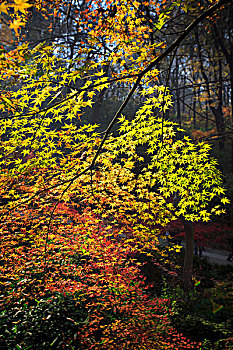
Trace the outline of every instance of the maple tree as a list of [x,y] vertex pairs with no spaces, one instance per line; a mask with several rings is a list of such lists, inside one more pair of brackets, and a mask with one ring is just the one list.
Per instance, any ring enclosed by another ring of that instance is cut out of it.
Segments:
[[[130,349],[168,349],[179,343],[180,348],[198,348],[199,344],[194,344],[177,333],[170,324],[169,315],[172,311],[169,301],[149,296],[134,255],[139,252],[147,254],[161,253],[159,240],[163,235],[163,230],[171,220],[181,217],[185,227],[198,220],[208,221],[213,214],[224,213],[224,204],[228,202],[221,184],[221,176],[215,161],[209,157],[210,146],[202,142],[194,145],[188,137],[176,139],[177,125],[164,118],[164,114],[172,104],[168,86],[158,84],[159,72],[157,66],[166,56],[174,50],[196,25],[228,1],[219,1],[194,20],[178,38],[165,51],[161,42],[151,43],[149,34],[152,30],[142,11],[138,11],[139,3],[124,1],[103,3],[96,1],[79,14],[84,26],[89,25],[83,45],[77,58],[67,59],[63,54],[64,47],[46,43],[41,43],[29,51],[28,43],[20,44],[15,52],[2,52],[1,80],[6,80],[6,87],[1,93],[1,175],[1,289],[5,302],[26,304],[26,308],[32,308],[35,299],[41,304],[50,302],[57,293],[71,299],[82,314],[81,320],[70,317],[66,318],[74,327],[74,333],[58,338],[65,348],[78,345],[82,348],[120,349],[124,346]],[[104,134],[98,132],[98,126],[89,124],[78,126],[75,121],[81,118],[83,112],[94,104],[95,95],[114,84],[119,85],[123,80],[128,89],[128,95]],[[27,19],[26,10],[32,5],[25,1],[18,0],[10,4],[6,3],[1,4],[0,10],[10,15],[9,7],[14,9],[11,26],[19,37],[19,28]],[[191,287],[192,267],[193,233],[186,229],[188,259],[184,263],[184,284],[187,289]],[[121,114],[134,92],[144,101],[130,121]],[[187,8],[179,0],[163,11],[156,2],[151,2],[158,10],[156,30],[161,30],[174,6]],[[87,54],[93,47],[100,53],[98,58],[90,59]],[[4,325],[6,329],[15,327],[17,333],[18,318]],[[112,128],[118,121],[118,135],[111,134]],[[109,14],[96,19],[96,15],[103,9]],[[28,345],[26,339],[16,338],[24,346]],[[111,67],[111,75],[107,75],[104,67]],[[141,145],[146,150],[142,156],[138,150]],[[49,339],[52,344],[59,340]],[[209,203],[216,201],[210,209]],[[40,9],[40,2],[34,3]],[[52,5],[59,7],[59,1]]]

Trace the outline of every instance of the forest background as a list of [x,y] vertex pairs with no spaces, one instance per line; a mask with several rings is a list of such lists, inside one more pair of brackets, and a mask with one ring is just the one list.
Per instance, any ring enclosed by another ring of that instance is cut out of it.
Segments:
[[[0,161],[1,167],[1,331],[0,342],[3,349],[92,349],[135,349],[204,348],[229,349],[232,345],[232,310],[232,272],[230,264],[223,281],[216,277],[206,298],[205,282],[199,291],[201,266],[193,270],[194,243],[229,250],[232,243],[233,208],[230,201],[232,197],[233,145],[232,139],[233,87],[232,1],[70,1],[32,1],[16,0],[1,2],[1,58],[1,131]],[[185,239],[185,249],[171,239],[182,234]],[[196,324],[208,327],[197,337]],[[205,310],[198,319],[197,312],[200,308]],[[225,297],[219,292],[227,289]],[[229,323],[222,321],[227,315]],[[199,301],[205,299],[204,307]]]

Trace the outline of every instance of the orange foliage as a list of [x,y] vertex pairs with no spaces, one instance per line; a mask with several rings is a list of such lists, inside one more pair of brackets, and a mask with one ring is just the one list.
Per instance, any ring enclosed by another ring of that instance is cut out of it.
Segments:
[[214,128],[208,131],[197,130],[193,130],[191,133],[191,135],[193,139],[193,140],[197,141],[202,140],[209,137],[210,136],[216,134],[216,128]]

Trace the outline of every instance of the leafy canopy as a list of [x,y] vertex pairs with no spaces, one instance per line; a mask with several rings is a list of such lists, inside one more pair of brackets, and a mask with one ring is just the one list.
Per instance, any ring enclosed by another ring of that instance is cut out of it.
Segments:
[[[190,221],[208,221],[211,215],[224,213],[223,205],[227,203],[216,162],[209,156],[210,146],[204,143],[194,144],[187,136],[177,139],[177,126],[165,118],[165,113],[172,104],[172,97],[167,86],[158,84],[158,69],[147,64],[158,57],[164,43],[150,43],[148,36],[152,30],[141,12],[139,16],[137,2],[120,1],[106,4],[108,11],[114,4],[118,10],[113,17],[97,18],[98,7],[103,3],[96,1],[83,18],[83,24],[92,24],[86,32],[88,47],[84,44],[76,58],[72,60],[64,58],[64,47],[43,42],[31,49],[27,44],[19,45],[14,53],[1,51],[1,81],[3,86],[0,103],[0,137],[1,249],[3,264],[1,280],[5,301],[33,303],[35,299],[49,298],[60,292],[71,296],[77,307],[87,311],[86,321],[82,321],[77,337],[84,348],[122,348],[121,339],[127,346],[129,340],[131,348],[139,348],[143,335],[145,347],[153,349],[171,348],[180,338],[170,325],[166,312],[166,301],[146,297],[146,289],[132,254],[138,252],[161,251],[158,238],[167,223],[180,216]],[[136,114],[127,119],[121,112],[127,100],[114,120],[118,120],[118,135],[111,133],[111,124],[104,135],[98,131],[98,125],[77,123],[84,112],[92,107],[98,94],[114,84],[118,89],[123,82],[131,97],[133,92],[141,102]],[[15,0],[11,5],[5,2],[1,5],[0,10],[10,16],[9,8],[13,8],[12,27],[18,36],[19,21],[24,22],[29,2]],[[162,30],[171,9],[163,11],[159,8],[156,30]],[[88,59],[88,53],[95,47],[99,48],[99,58]],[[176,206],[173,199],[176,195],[179,199]],[[95,336],[98,330],[101,334],[100,340]],[[181,6],[181,2],[175,2],[172,6]],[[151,2],[151,6],[156,6],[158,2]],[[110,66],[111,74],[105,73]],[[71,335],[68,340],[74,342]]]

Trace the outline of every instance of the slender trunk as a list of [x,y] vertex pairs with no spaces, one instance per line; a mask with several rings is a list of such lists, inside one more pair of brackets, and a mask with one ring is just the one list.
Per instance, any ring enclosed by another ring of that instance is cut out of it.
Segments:
[[196,93],[194,88],[193,99],[193,128],[196,129]]
[[214,101],[212,97],[212,92],[210,88],[209,78],[208,77],[205,70],[204,64],[204,60],[202,54],[201,46],[199,40],[198,28],[197,27],[194,33],[195,33],[196,42],[197,42],[199,60],[201,73],[205,81],[207,90],[209,107],[213,114],[215,118],[216,126],[218,134],[220,138],[219,144],[219,148],[222,150],[225,149],[224,135],[225,131],[225,125],[223,116],[222,101],[222,63],[220,58],[219,61],[219,82],[218,86],[217,107],[213,106],[212,104]]
[[[185,105],[183,102],[183,107],[182,112],[184,116],[185,114]],[[183,101],[185,101],[185,88],[183,88]],[[184,75],[183,80],[183,85],[184,87],[186,83],[186,79]]]
[[177,109],[177,124],[178,122],[180,129],[181,127],[181,113],[180,102],[180,98],[179,81],[179,65],[178,58],[176,58],[176,79],[175,77],[176,85],[176,91],[177,103],[176,101]]
[[193,223],[189,221],[185,220],[182,216],[181,221],[183,225],[185,233],[185,241],[186,245],[184,261],[183,268],[183,276],[182,274],[184,290],[188,292],[189,291],[191,290],[192,285],[192,281],[193,261],[194,241],[194,236]]
[[224,137],[225,129],[225,124],[223,114],[223,92],[222,73],[222,62],[221,57],[218,61],[219,75],[218,94],[218,106],[217,110],[219,115],[220,131],[222,135],[219,142],[219,148],[221,149],[225,149],[225,135]]
[[[230,94],[231,102],[231,127],[233,130],[233,63],[232,61],[229,65],[230,71],[230,82],[231,90]],[[233,174],[233,137],[231,140],[231,171]],[[233,52],[231,52],[231,56],[233,59]]]
[[[183,270],[182,277],[184,290],[188,292],[191,290],[192,284],[192,275],[193,265],[194,243],[194,235],[193,224],[192,222],[187,220],[182,216],[180,216],[180,219],[185,231],[185,243],[186,247],[185,250],[185,254],[183,266]],[[173,203],[175,208],[177,208],[181,198],[177,192],[174,194]]]
[[206,117],[205,126],[205,130],[208,131],[208,102],[206,99],[205,104],[205,113]]
[[99,92],[98,96],[92,111],[92,123],[100,123],[100,114],[101,108],[103,104],[104,96],[107,89],[105,88]]

